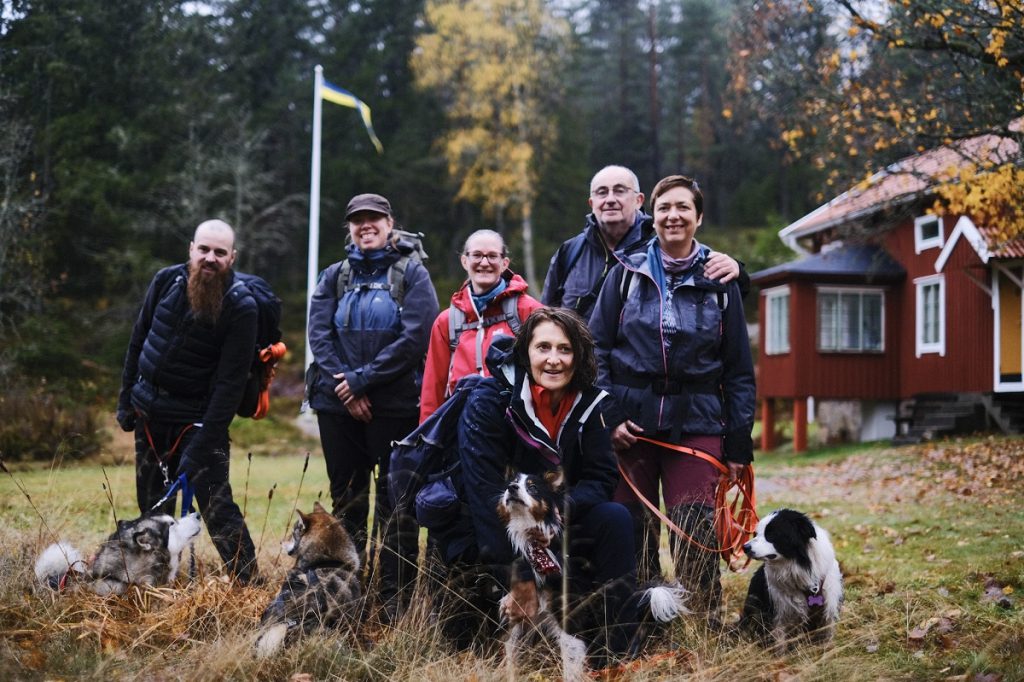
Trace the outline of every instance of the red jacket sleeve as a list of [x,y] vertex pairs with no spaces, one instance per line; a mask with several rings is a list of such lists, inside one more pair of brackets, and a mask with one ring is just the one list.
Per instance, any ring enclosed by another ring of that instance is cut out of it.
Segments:
[[429,344],[424,368],[420,404],[420,424],[428,417],[444,402],[447,389],[448,375],[451,359],[451,354],[449,344],[449,310],[445,309],[436,318],[431,330]]

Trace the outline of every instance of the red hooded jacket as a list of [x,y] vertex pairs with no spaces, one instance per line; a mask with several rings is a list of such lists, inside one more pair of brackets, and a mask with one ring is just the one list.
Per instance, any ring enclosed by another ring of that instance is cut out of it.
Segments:
[[[485,357],[495,335],[514,336],[508,322],[502,321],[480,330],[466,329],[461,333],[453,358],[450,349],[449,325],[450,309],[446,309],[439,314],[432,327],[424,371],[420,405],[420,419],[421,423],[442,404],[460,378],[476,372],[476,342],[478,333],[483,333],[482,357]],[[518,296],[517,308],[520,321],[524,322],[531,312],[544,305],[527,294],[528,285],[521,276],[506,270],[507,288],[496,296],[482,312],[484,318],[502,314],[502,301],[512,296]],[[456,307],[463,312],[467,323],[475,322],[479,318],[472,304],[468,281],[452,295],[451,306]],[[481,374],[485,376],[490,376],[485,364]]]

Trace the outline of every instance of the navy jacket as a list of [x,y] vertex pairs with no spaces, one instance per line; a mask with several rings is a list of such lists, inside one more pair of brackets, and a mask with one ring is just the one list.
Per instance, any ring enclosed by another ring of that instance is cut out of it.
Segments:
[[[752,461],[751,431],[755,409],[755,387],[754,372],[739,286],[735,281],[724,285],[703,276],[703,267],[710,251],[704,245],[691,270],[669,281],[676,284],[667,298],[663,297],[650,263],[655,257],[660,271],[660,251],[653,239],[646,250],[629,255],[608,275],[589,323],[598,353],[599,385],[612,395],[604,409],[609,426],[615,427],[628,418],[637,423],[649,433],[668,431],[674,439],[682,433],[723,435],[725,460],[741,463]],[[627,269],[632,272],[624,301],[622,295],[622,283]]]
[[[588,319],[600,290],[599,283],[619,261],[619,257],[647,241],[654,232],[650,217],[639,209],[634,224],[624,236],[614,252],[607,248],[593,213],[587,214],[583,231],[565,242],[557,249],[550,262],[541,299],[545,305],[564,307],[574,310],[584,319]],[[576,263],[570,263],[570,256],[581,248]]]
[[196,461],[203,461],[204,453],[227,444],[229,426],[239,405],[256,346],[257,304],[247,287],[230,287],[235,278],[232,272],[219,320],[213,325],[195,319],[187,298],[188,263],[161,269],[150,284],[134,327],[126,356],[118,409],[125,412],[133,407],[152,420],[175,424],[202,423],[202,427],[190,441],[185,454]]
[[616,461],[599,405],[606,394],[598,389],[590,389],[579,395],[555,443],[535,415],[525,369],[514,364],[509,349],[512,339],[502,338],[492,344],[487,361],[493,376],[480,381],[469,396],[458,427],[462,482],[472,526],[471,535],[462,546],[476,542],[480,564],[509,564],[515,558],[504,527],[497,515],[496,506],[507,484],[507,468],[526,473],[540,473],[562,466],[566,479],[566,494],[571,515],[583,514],[597,504],[609,501],[618,480]]
[[[342,262],[329,266],[321,276],[310,305],[309,339],[316,365],[309,396],[310,404],[314,409],[339,414],[348,414],[346,409],[333,391],[338,382],[332,375],[344,372],[354,395],[369,395],[374,416],[401,416],[418,413],[422,369],[432,323],[440,311],[435,291],[426,268],[418,261],[410,260],[406,269],[403,306],[400,308],[389,292],[381,288],[355,288],[338,297],[337,284]],[[403,255],[389,244],[379,259],[373,261],[354,245],[348,245],[348,260],[352,268],[351,284],[388,284],[387,269]]]

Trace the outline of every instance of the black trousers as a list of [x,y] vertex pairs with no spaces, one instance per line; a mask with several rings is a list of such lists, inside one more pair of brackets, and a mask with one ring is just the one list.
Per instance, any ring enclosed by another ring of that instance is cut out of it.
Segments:
[[[226,442],[198,456],[197,461],[203,468],[189,479],[195,490],[195,500],[214,545],[229,572],[242,582],[249,582],[257,573],[255,548],[243,516],[234,500],[229,480],[230,445]],[[180,456],[198,430],[187,424],[176,424],[154,421],[145,422],[140,418],[135,430],[137,499],[141,513],[147,513],[164,494],[177,468]],[[177,497],[162,504],[158,511],[174,516]],[[156,453],[146,434],[147,425]],[[160,462],[167,468],[166,478]]]
[[[317,412],[321,442],[330,483],[333,512],[342,522],[366,561],[373,573],[373,557],[379,552],[379,592],[382,603],[398,600],[407,604],[417,572],[419,529],[411,515],[395,513],[387,492],[387,478],[392,441],[403,438],[417,426],[418,418],[415,413],[400,417],[374,417],[368,424],[346,415]],[[373,476],[376,491],[371,545],[367,550],[370,482]]]

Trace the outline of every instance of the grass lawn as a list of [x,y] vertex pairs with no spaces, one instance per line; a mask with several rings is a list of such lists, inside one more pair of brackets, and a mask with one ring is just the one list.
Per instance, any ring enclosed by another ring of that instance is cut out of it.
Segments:
[[[987,681],[1024,679],[1024,620],[1021,597],[1024,592],[1024,511],[1017,498],[1024,485],[1024,443],[996,438],[948,442],[898,449],[868,443],[801,454],[774,453],[757,457],[758,509],[762,515],[783,505],[806,511],[831,532],[846,580],[846,601],[835,641],[828,648],[808,647],[775,657],[754,645],[708,634],[694,623],[675,624],[665,640],[675,653],[632,668],[627,679],[792,680],[950,679]],[[200,569],[196,582],[105,599],[85,594],[54,594],[32,589],[31,565],[40,548],[59,536],[90,552],[113,527],[113,512],[121,519],[135,517],[133,469],[130,465],[130,443],[115,437],[103,464],[79,464],[20,470],[0,479],[0,586],[0,675],[4,679],[286,679],[303,672],[311,679],[505,679],[500,657],[451,652],[423,609],[409,613],[394,630],[368,629],[360,643],[347,634],[315,635],[272,661],[255,660],[250,648],[254,626],[290,561],[279,551],[295,504],[304,510],[328,490],[326,475],[316,442],[280,426],[247,424],[235,431],[232,482],[239,505],[243,505],[269,586],[245,589],[217,580],[215,554],[205,534],[197,546]],[[738,617],[750,570],[724,576],[728,621]],[[557,679],[557,670],[522,671],[530,679]],[[300,488],[306,451],[313,453]]]

